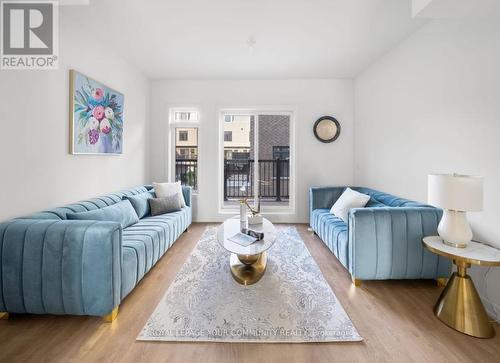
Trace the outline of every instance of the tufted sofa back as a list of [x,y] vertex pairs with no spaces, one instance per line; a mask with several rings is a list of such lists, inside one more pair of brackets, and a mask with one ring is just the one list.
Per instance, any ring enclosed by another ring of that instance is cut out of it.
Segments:
[[23,217],[18,218],[21,219],[38,219],[61,220],[66,220],[67,213],[82,212],[98,209],[115,204],[123,199],[123,197],[142,193],[152,189],[151,185],[145,185],[118,192],[112,193],[99,197],[74,203],[68,205],[39,212]]
[[401,198],[393,195],[378,191],[370,188],[362,187],[350,187],[356,191],[372,196],[367,207],[423,207],[431,207],[431,206],[421,203],[406,199]]

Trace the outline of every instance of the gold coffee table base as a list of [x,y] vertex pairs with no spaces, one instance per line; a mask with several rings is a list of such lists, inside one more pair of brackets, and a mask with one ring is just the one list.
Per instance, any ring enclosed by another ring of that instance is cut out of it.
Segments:
[[442,292],[434,308],[434,314],[443,322],[450,327],[465,334],[480,338],[490,338],[495,335],[495,331],[489,320],[475,287],[470,276],[466,274],[466,269],[471,265],[460,261],[453,261],[457,266],[457,272],[453,273],[446,286]]
[[250,285],[255,283],[259,281],[263,275],[266,269],[267,261],[267,255],[265,251],[263,253],[255,255],[238,255],[231,252],[230,259],[230,266],[232,275],[235,280],[239,283],[243,285]]

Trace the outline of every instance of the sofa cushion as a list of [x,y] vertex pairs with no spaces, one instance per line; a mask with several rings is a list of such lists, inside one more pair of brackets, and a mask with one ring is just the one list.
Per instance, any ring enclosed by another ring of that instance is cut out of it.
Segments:
[[181,182],[180,181],[173,183],[153,183],[155,193],[157,197],[161,198],[170,196],[174,194],[178,194],[179,199],[181,207],[186,207],[186,202],[184,198]]
[[173,226],[173,236],[172,243],[183,233],[191,222],[191,207],[183,207],[181,211],[169,213],[157,216],[152,216],[144,219],[145,222],[152,222],[167,223]]
[[137,223],[124,229],[122,235],[123,256],[122,273],[122,299],[126,296],[163,255],[188,226],[190,222],[191,211],[190,207],[184,207],[181,211],[150,217],[143,218]]
[[167,213],[176,212],[181,210],[181,206],[178,194],[174,194],[168,197],[158,198],[152,198],[148,200],[151,210],[151,216],[155,216]]
[[370,199],[370,196],[356,191],[349,188],[346,188],[342,194],[337,200],[332,207],[330,212],[341,219],[345,222],[347,222],[350,209],[363,207],[367,204]]
[[66,217],[69,220],[87,220],[110,221],[118,222],[124,228],[136,223],[140,220],[139,219],[129,200],[126,200],[110,206],[90,211],[75,213],[68,213]]
[[130,293],[136,285],[139,280],[138,275],[139,270],[143,271],[144,269],[142,266],[138,267],[139,260],[136,249],[128,246],[123,246],[122,251],[123,260],[122,258],[121,289],[121,300]]
[[58,220],[62,220],[62,218],[57,214],[56,213],[47,211],[48,212],[37,212],[30,215],[17,218],[15,219],[38,219]]
[[127,196],[123,196],[123,200],[129,200],[132,205],[136,211],[137,215],[140,219],[150,214],[150,206],[148,200],[155,197],[154,192],[150,191],[142,193],[135,195]]
[[330,209],[315,209],[312,213],[311,217],[312,227],[320,238],[334,254],[344,266],[348,267],[349,257],[348,230],[347,223],[330,213]]
[[388,206],[380,202],[372,197],[371,197],[369,201],[366,205],[365,207],[368,208],[384,208]]

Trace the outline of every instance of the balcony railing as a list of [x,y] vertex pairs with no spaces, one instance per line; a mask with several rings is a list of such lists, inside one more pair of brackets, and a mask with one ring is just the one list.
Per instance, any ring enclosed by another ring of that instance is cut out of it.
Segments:
[[[259,182],[259,195],[264,200],[272,200],[280,202],[289,198],[289,160],[283,160],[278,159],[274,160],[258,160]],[[251,159],[241,160],[230,160],[224,159],[224,200],[247,198],[254,198],[254,165],[255,161]]]
[[197,171],[198,163],[197,159],[176,159],[176,171],[175,169],[176,176],[175,180],[180,181],[182,185],[186,185],[191,186],[196,191],[198,186],[197,181],[197,175],[198,175]]
[[[263,201],[271,201],[281,202],[289,200],[289,183],[290,167],[288,159],[284,160],[277,159],[275,160],[258,160],[259,180],[259,194]],[[254,179],[254,159],[249,159],[239,160],[235,159],[231,160],[225,158],[224,163],[224,201],[246,198],[253,198],[255,182]],[[176,159],[176,180],[180,180],[183,185],[188,185],[197,190],[197,159]]]

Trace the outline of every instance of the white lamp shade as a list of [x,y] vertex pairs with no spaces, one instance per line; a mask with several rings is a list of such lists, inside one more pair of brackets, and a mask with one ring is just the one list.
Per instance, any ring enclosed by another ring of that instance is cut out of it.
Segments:
[[483,207],[483,177],[463,175],[453,174],[430,174],[428,177],[428,203],[441,208],[458,211],[481,211]]

